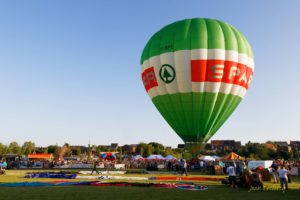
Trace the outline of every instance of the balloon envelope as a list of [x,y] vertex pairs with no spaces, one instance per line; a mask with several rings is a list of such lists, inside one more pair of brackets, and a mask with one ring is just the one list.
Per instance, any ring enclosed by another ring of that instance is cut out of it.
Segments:
[[141,59],[142,78],[145,89],[154,104],[164,118],[177,134],[182,138],[184,142],[204,142],[214,135],[239,104],[244,96],[251,82],[254,69],[254,64],[252,50],[244,35],[231,25],[217,20],[196,18],[179,21],[166,26],[152,36],[145,47],[142,54]]

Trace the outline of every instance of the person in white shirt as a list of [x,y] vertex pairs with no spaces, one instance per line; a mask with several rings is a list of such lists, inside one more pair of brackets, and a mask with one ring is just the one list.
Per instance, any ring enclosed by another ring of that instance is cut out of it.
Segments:
[[182,171],[181,175],[186,174],[184,175],[188,176],[187,169],[187,164],[185,159],[181,159],[181,163]]
[[235,169],[233,163],[226,169],[227,174],[228,172],[229,179],[229,183],[231,187],[235,188],[236,186],[236,174]]
[[285,189],[288,190],[288,185],[287,176],[289,172],[289,171],[285,169],[283,165],[281,165],[280,169],[277,171],[278,173],[279,178],[280,182],[281,189],[283,189],[283,185],[285,185]]

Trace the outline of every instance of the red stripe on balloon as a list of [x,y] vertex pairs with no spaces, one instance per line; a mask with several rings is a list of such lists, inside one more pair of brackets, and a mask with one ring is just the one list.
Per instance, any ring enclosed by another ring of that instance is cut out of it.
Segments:
[[142,73],[142,78],[144,85],[145,88],[147,92],[152,88],[158,86],[158,85],[155,74],[154,67],[151,67],[147,69]]
[[249,85],[252,81],[253,69],[243,64],[231,61],[217,60],[191,60],[191,82],[221,82],[239,85],[248,89]]

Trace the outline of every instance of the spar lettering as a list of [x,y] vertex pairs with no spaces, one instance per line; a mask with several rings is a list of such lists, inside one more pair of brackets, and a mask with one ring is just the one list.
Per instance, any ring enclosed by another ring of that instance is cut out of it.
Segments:
[[239,85],[248,89],[249,86],[252,80],[253,70],[249,67],[244,64],[239,63],[230,61],[218,60],[191,60],[191,78],[192,82],[221,82]]
[[154,67],[151,67],[147,69],[142,72],[142,80],[145,88],[147,92],[152,88],[158,86],[158,85],[155,74]]

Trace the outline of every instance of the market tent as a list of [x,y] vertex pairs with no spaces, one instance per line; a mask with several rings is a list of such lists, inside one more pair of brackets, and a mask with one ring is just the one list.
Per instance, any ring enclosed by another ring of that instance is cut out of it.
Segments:
[[131,160],[135,161],[140,160],[145,160],[145,158],[144,158],[140,155],[136,155],[132,157]]
[[199,160],[208,161],[216,161],[214,160],[216,159],[211,156],[202,156],[198,158]]
[[171,161],[172,160],[179,160],[177,158],[171,155],[167,155],[165,158],[165,160]]
[[220,160],[244,160],[244,158],[233,152],[230,152],[230,153],[220,158]]
[[165,158],[161,155],[157,155],[153,154],[155,155],[151,155],[146,158],[148,160],[165,160]]
[[215,155],[211,156],[216,160],[219,160],[221,158],[219,156]]
[[28,154],[28,158],[31,159],[43,159],[50,160],[54,157],[53,156],[52,154]]

